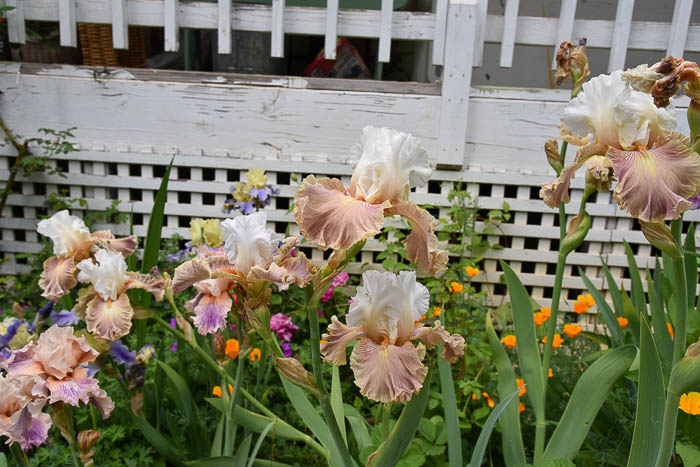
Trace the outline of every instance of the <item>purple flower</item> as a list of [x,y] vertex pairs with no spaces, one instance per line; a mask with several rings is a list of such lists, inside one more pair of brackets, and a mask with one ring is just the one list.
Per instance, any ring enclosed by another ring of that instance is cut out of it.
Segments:
[[291,347],[289,343],[287,342],[282,342],[280,345],[284,357],[291,357],[292,353]]
[[48,316],[53,310],[54,306],[54,302],[52,301],[48,301],[47,303],[38,310],[38,314],[42,317],[44,318]]
[[58,312],[53,311],[50,313],[50,317],[53,323],[57,325],[62,327],[67,326],[73,326],[77,325],[81,320],[73,310],[65,310],[65,309]]
[[176,352],[178,347],[178,341],[174,341],[172,345],[169,349],[169,351]]
[[169,263],[174,264],[180,263],[185,259],[187,252],[187,250],[181,250],[177,252],[172,254],[167,255],[167,259]]
[[334,278],[332,282],[332,286],[337,287],[341,287],[345,285],[349,279],[349,274],[345,272],[341,272]]
[[255,209],[253,202],[236,202],[235,207],[241,211],[244,215],[247,215],[253,213]]
[[700,208],[700,194],[697,195],[697,196],[689,198],[689,201],[692,203],[691,210],[695,210]]
[[270,323],[270,327],[272,331],[276,333],[277,337],[285,341],[290,341],[293,335],[293,333],[299,329],[296,325],[294,325],[291,318],[281,313],[275,313],[271,318]]
[[22,324],[21,320],[14,318],[12,322],[7,329],[6,333],[4,335],[0,335],[0,348],[7,347],[19,328]]
[[136,351],[129,351],[128,347],[119,340],[116,340],[110,344],[110,348],[109,352],[110,354],[118,365],[124,365],[128,367],[134,363],[136,358]]
[[175,318],[171,318],[170,323],[171,327],[176,328],[177,328],[176,318],[175,320]]
[[264,203],[270,196],[270,194],[267,189],[268,188],[258,188],[252,187],[249,191],[249,195],[253,198],[258,200],[260,203]]
[[95,361],[93,361],[84,366],[87,368],[89,377],[93,377],[99,370],[100,368],[99,364]]

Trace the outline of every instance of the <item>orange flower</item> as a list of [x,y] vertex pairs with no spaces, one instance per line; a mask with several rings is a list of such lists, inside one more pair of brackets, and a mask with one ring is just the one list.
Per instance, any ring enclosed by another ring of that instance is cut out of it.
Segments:
[[464,288],[463,285],[453,281],[450,285],[449,287],[449,291],[452,293],[458,293],[462,292],[463,288]]
[[579,325],[575,324],[566,324],[563,329],[563,332],[571,339],[575,339],[582,332],[582,328]]
[[524,380],[521,378],[517,378],[516,381],[519,391],[518,396],[520,397],[524,395],[527,391]]
[[674,331],[672,326],[670,322],[668,322],[666,323],[668,331],[668,332],[672,339],[674,338]]
[[417,321],[419,322],[423,321],[427,319],[427,317],[425,314],[421,316]]
[[468,266],[465,269],[466,274],[471,278],[472,278],[478,275],[479,273],[479,269],[474,267]]
[[229,383],[228,385],[229,393],[232,394],[234,390],[234,386],[233,385]]
[[225,351],[226,355],[230,357],[229,358],[233,359],[237,358],[237,357],[239,353],[239,343],[237,339],[228,339],[226,342]]
[[477,400],[478,397],[476,393],[472,393],[472,400]]
[[628,319],[621,317],[616,317],[617,321],[623,331],[627,326],[629,321],[628,320]]
[[681,395],[679,406],[680,409],[688,414],[693,415],[700,415],[700,393],[696,392],[692,392],[688,393],[685,393]]
[[482,396],[487,399],[487,403],[490,408],[494,408],[495,405],[493,400],[490,397],[488,393],[484,392],[482,392]]
[[324,339],[321,339],[320,342],[320,344],[328,343],[328,341]]
[[516,345],[516,337],[513,335],[506,335],[508,336],[504,336],[501,340],[508,348],[514,348]]
[[251,352],[249,358],[251,362],[260,360],[261,356],[261,352],[259,348],[254,348]]
[[541,306],[540,311],[544,316],[545,317],[545,321],[549,319],[551,315],[551,308],[547,307],[542,307]]
[[[552,347],[554,349],[558,348],[564,341],[559,333],[555,333],[554,336]],[[547,339],[546,335],[542,340],[543,343],[546,343]]]
[[551,368],[549,368],[548,371],[548,378],[552,378],[553,376],[553,372]]
[[595,305],[595,301],[590,293],[585,295],[578,295],[577,300],[574,304],[574,310],[577,314],[581,314],[586,312]]
[[440,307],[436,306],[435,305],[432,316],[435,317],[440,317],[442,311]]
[[543,313],[541,312],[537,312],[535,313],[534,314],[534,320],[536,327],[538,327],[542,325],[547,319]]
[[220,398],[222,397],[222,390],[220,386],[214,386],[213,391],[212,389],[212,394]]
[[519,400],[519,413],[522,413],[525,409],[525,405],[521,402]]

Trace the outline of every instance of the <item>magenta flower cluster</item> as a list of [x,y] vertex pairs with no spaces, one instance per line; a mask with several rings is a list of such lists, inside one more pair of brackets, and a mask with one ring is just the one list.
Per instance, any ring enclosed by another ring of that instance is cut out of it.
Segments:
[[330,286],[324,294],[321,299],[322,302],[327,302],[332,298],[334,291],[334,287],[341,287],[345,285],[349,279],[349,274],[345,272],[341,272],[334,278]]
[[291,356],[292,351],[288,343],[292,338],[295,331],[299,329],[292,321],[290,317],[281,313],[272,314],[270,321],[270,328],[276,334],[278,338],[284,341],[281,345],[284,356],[287,357]]

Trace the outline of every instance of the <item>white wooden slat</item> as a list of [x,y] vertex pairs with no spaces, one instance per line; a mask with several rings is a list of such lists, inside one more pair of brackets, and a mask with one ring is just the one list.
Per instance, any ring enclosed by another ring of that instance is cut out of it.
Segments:
[[59,30],[60,46],[77,47],[77,34],[76,11],[76,7],[75,0],[59,0]]
[[113,47],[116,49],[129,49],[128,34],[128,17],[127,0],[112,0],[112,37]]
[[514,50],[515,39],[517,27],[519,4],[519,0],[506,0],[506,4],[504,14],[504,23],[503,34],[501,42],[501,53],[500,55],[499,66],[505,68],[510,68],[512,65]]
[[619,70],[624,68],[631,27],[635,0],[618,0],[618,3],[615,20],[608,67],[608,72]]
[[25,16],[24,0],[6,0],[7,6],[14,7],[13,9],[7,11],[8,33],[9,42],[14,43],[24,44],[26,41]]
[[435,0],[435,33],[432,44],[432,61],[433,65],[444,65],[444,59],[445,39],[447,19],[448,9],[448,0]]
[[386,63],[390,61],[391,43],[392,32],[393,0],[381,0],[381,16],[379,38],[378,61]]
[[326,19],[326,28],[324,48],[324,55],[325,59],[332,60],[336,59],[337,33],[338,12],[339,4],[339,0],[327,0]]
[[218,54],[230,54],[232,50],[231,20],[232,20],[231,10],[232,4],[232,0],[218,0]]
[[179,49],[179,41],[178,0],[164,0],[163,18],[164,34],[164,50],[167,52],[177,52]]
[[487,26],[487,22],[488,0],[477,0],[475,16],[476,14],[475,22],[476,35],[474,43],[473,62],[473,66],[480,67],[482,63],[483,51]]
[[577,0],[562,0],[561,8],[557,28],[556,39],[554,43],[554,51],[552,61],[552,70],[556,69],[556,51],[558,50],[561,43],[566,40],[572,40],[573,36],[574,24]]
[[437,166],[444,168],[461,168],[464,163],[464,157],[469,105],[469,95],[476,37],[475,24],[477,20],[477,0],[450,0],[446,33],[445,54],[445,62],[443,76],[438,137],[438,147]]
[[668,45],[666,51],[666,55],[672,55],[679,58],[683,55],[687,37],[691,12],[693,5],[693,0],[676,0],[674,8],[671,29],[668,40]]
[[271,43],[271,57],[284,57],[284,26],[285,0],[272,0],[272,20]]

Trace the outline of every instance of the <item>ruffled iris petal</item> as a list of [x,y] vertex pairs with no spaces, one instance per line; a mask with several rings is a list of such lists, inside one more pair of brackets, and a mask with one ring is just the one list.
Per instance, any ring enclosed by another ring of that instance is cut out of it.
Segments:
[[43,263],[43,270],[38,283],[39,287],[43,290],[42,297],[53,301],[57,301],[66,294],[78,283],[75,276],[76,266],[72,257],[62,258],[64,257],[52,256]]
[[579,149],[574,163],[563,168],[559,177],[553,181],[541,185],[540,196],[544,201],[546,205],[552,208],[557,208],[561,202],[566,203],[569,201],[569,191],[571,179],[573,179],[577,170],[581,168],[586,161],[591,158],[598,155],[604,155],[608,149],[607,145],[599,144],[589,144]]
[[340,322],[336,316],[331,316],[331,323],[328,327],[328,333],[324,333],[322,337],[326,342],[321,342],[321,353],[326,361],[338,365],[343,365],[347,363],[346,354],[346,347],[354,340],[366,336],[361,327],[348,326]]
[[201,294],[199,299],[192,309],[194,313],[193,322],[199,333],[203,335],[212,334],[226,326],[226,317],[232,305],[232,299],[225,291],[221,295],[216,296]]
[[300,230],[307,240],[317,243],[322,249],[346,249],[356,243],[379,233],[384,223],[384,209],[390,207],[390,203],[386,201],[381,204],[372,204],[355,199],[345,193],[345,188],[340,180],[336,179],[323,178],[318,180],[312,176],[308,176],[295,196],[295,205],[294,214]]
[[173,294],[178,294],[199,281],[209,279],[212,272],[206,260],[196,258],[182,264],[175,269],[172,282],[172,288]]
[[111,341],[121,338],[130,331],[132,323],[133,310],[126,294],[120,294],[116,300],[104,300],[99,296],[93,299],[88,305],[85,319],[88,331],[104,339]]
[[124,258],[128,257],[136,250],[138,243],[136,236],[129,236],[121,238],[117,238],[109,231],[99,231],[92,233],[92,237],[99,245],[108,250],[115,253],[121,253]]
[[430,213],[411,202],[397,202],[390,208],[386,210],[386,215],[399,215],[408,219],[412,227],[411,233],[405,238],[408,259],[417,263],[419,268],[424,270],[433,275],[446,269],[446,264],[448,260],[448,253],[438,248],[438,240],[434,232],[434,227],[437,223]]
[[677,133],[673,133],[667,137],[660,138],[651,148],[634,151],[627,151],[611,148],[608,155],[613,164],[618,182],[613,195],[623,210],[645,222],[658,222],[678,218],[681,213],[691,208],[692,204],[687,199],[697,194],[700,187],[700,156],[688,147],[689,138]]
[[460,335],[448,333],[438,320],[433,327],[417,326],[411,334],[411,340],[415,339],[419,339],[429,348],[444,343],[442,354],[444,359],[453,363],[464,354],[465,342],[464,338]]
[[220,224],[223,234],[226,256],[237,272],[246,277],[253,266],[267,267],[271,263],[276,252],[276,248],[273,244],[273,232],[266,228],[267,217],[266,213],[261,211],[250,215],[239,216],[233,219],[227,219]]
[[145,274],[134,272],[128,272],[127,274],[128,278],[125,284],[125,290],[136,288],[145,290],[153,295],[157,301],[161,301],[164,295],[165,279],[158,273],[155,267],[149,274]]
[[380,402],[406,402],[421,389],[428,369],[421,363],[417,349],[409,341],[400,346],[385,344],[378,344],[367,338],[362,338],[355,346],[351,355],[351,364],[355,377],[355,383],[360,389],[361,394],[373,400]]

